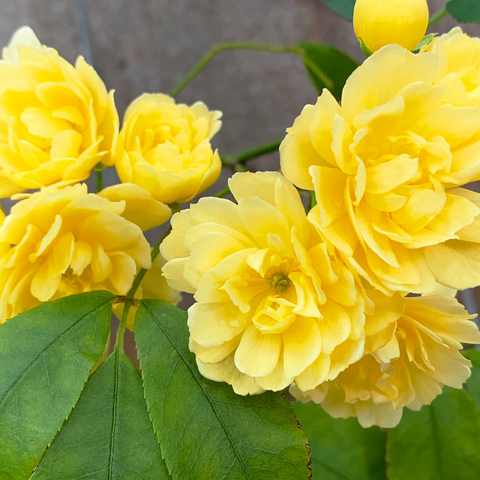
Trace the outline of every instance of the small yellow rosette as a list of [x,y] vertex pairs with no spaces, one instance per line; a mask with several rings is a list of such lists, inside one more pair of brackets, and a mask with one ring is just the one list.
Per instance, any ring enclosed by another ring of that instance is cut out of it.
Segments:
[[221,129],[221,113],[217,111],[209,111],[203,103],[199,102],[191,106],[176,103],[171,97],[161,94],[144,94],[132,102],[126,112],[118,143],[116,168],[122,182],[135,184],[147,190],[158,200],[166,204],[181,203],[189,201],[209,187],[218,179],[221,169],[221,162],[218,153],[211,148],[210,139]]
[[86,184],[78,184],[60,190],[44,189],[15,205],[0,230],[0,245],[10,245],[0,258],[0,323],[41,303],[74,294],[99,289],[106,289],[118,295],[125,295],[131,286],[138,267],[151,268],[150,247],[140,228],[123,217],[126,201],[113,202],[94,194],[88,194]]
[[30,28],[24,27],[16,32],[9,45],[3,51],[3,59],[0,64],[0,197],[8,197],[26,190],[55,185],[59,187],[80,182],[88,178],[92,169],[100,162],[106,165],[114,165],[112,153],[118,133],[118,116],[113,98],[113,92],[108,93],[104,84],[93,68],[80,56],[73,67],[53,49],[42,46]]

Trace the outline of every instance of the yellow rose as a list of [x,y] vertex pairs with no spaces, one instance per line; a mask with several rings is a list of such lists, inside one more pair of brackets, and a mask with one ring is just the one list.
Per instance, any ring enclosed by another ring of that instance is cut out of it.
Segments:
[[306,105],[281,145],[282,172],[298,187],[315,190],[318,204],[311,212],[309,218],[342,253],[345,259],[377,288],[419,293],[432,291],[435,281],[455,289],[463,289],[480,285],[480,208],[480,195],[460,187],[480,177],[480,113],[459,81],[452,86],[436,82],[439,70],[439,57],[430,53],[413,54],[399,46],[391,45],[374,54],[352,74],[344,87],[341,107],[326,89],[314,105]]
[[210,139],[221,129],[221,112],[208,110],[203,103],[196,103],[190,107],[183,104],[177,104],[170,96],[159,94],[144,94],[131,103],[126,112],[118,143],[116,168],[122,182],[136,184],[146,189],[158,200],[167,204],[187,202],[208,188],[218,179],[221,169],[221,162],[218,153],[212,150]]
[[376,425],[386,428],[394,428],[400,421],[404,407],[417,411],[424,405],[430,404],[441,392],[444,385],[459,389],[470,375],[471,362],[463,357],[459,351],[462,347],[461,342],[480,344],[480,332],[466,310],[451,296],[435,295],[405,299],[405,311],[396,323],[396,329],[390,341],[381,348],[368,354],[339,375],[333,382],[327,382],[311,392],[301,392],[298,387],[292,386],[291,392],[302,401],[312,400],[317,403],[321,403],[324,409],[335,418],[346,418],[356,416],[364,428]]
[[374,52],[386,45],[397,44],[411,50],[415,48],[424,36],[427,29],[429,18],[429,12],[426,0],[357,0],[355,4],[353,21],[355,33],[358,39],[364,42],[370,51]]
[[161,252],[168,261],[162,270],[169,283],[175,289],[195,294],[196,303],[188,310],[191,350],[195,353],[201,374],[213,380],[228,382],[241,395],[260,393],[265,390],[282,390],[294,381],[304,390],[309,390],[329,379],[333,379],[349,365],[361,358],[365,344],[365,314],[372,315],[371,334],[380,334],[401,312],[401,297],[397,294],[374,312],[372,302],[357,279],[321,238],[308,220],[297,190],[281,174],[268,172],[235,174],[228,184],[238,204],[220,198],[203,198],[196,204],[172,217],[172,232],[161,245]]
[[109,165],[113,164],[112,150],[118,133],[118,117],[113,98],[113,92],[109,94],[94,69],[86,63],[81,56],[77,61],[75,67],[59,56],[55,50],[42,46],[30,28],[24,27],[14,35],[10,44],[3,52],[3,60],[0,64],[0,197],[7,197],[28,189],[35,189],[52,185],[62,186],[77,183],[88,178],[92,169],[100,162]]
[[0,230],[0,244],[12,245],[0,260],[0,323],[20,313],[44,302],[77,293],[98,289],[107,289],[118,295],[125,295],[131,286],[138,267],[151,268],[150,247],[139,227],[121,216],[125,209],[126,201],[113,202],[94,194],[87,194],[87,185],[79,184],[59,190],[45,189],[16,204]]

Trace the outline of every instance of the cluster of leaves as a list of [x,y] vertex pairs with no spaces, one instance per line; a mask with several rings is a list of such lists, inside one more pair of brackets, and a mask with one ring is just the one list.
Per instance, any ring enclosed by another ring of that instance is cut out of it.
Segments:
[[186,312],[156,300],[143,300],[138,310],[135,335],[142,375],[137,371],[128,357],[118,347],[95,371],[95,367],[106,348],[114,298],[110,292],[98,291],[73,296],[48,303],[12,318],[0,331],[0,479],[104,479],[123,478],[131,480],[196,479],[310,479],[323,480],[387,480],[402,480],[415,479],[468,480],[478,478],[479,442],[475,439],[480,427],[480,352],[473,350],[466,353],[475,366],[465,390],[448,389],[430,405],[417,412],[406,411],[400,426],[387,432],[376,428],[362,429],[356,419],[334,420],[315,404],[295,404],[295,412],[282,394],[269,392],[259,396],[237,397],[228,385],[209,381],[202,377],[188,348]]
[[242,397],[235,395],[229,386],[208,381],[198,373],[193,354],[189,353],[186,312],[155,300],[144,300],[138,308],[135,336],[144,381],[129,359],[118,347],[90,376],[92,370],[106,348],[114,297],[110,292],[96,291],[49,302],[9,320],[0,331],[0,479],[73,479],[77,478],[104,479],[123,478],[131,480],[168,479],[276,479],[309,478],[307,439],[297,423],[292,407],[280,394],[268,393],[262,396]]

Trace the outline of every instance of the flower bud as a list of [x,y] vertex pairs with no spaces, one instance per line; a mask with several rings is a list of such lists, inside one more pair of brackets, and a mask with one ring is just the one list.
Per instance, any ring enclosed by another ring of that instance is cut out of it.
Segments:
[[357,38],[367,46],[370,51],[374,52],[389,44],[398,44],[411,51],[416,47],[423,37],[427,29],[429,17],[428,6],[426,0],[356,0],[354,15],[354,28]]

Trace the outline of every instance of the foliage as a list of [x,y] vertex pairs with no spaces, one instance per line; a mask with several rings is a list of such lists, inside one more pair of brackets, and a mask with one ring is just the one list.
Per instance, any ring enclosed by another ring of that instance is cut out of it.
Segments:
[[151,418],[165,459],[173,477],[181,479],[200,478],[208,472],[208,478],[247,479],[251,478],[274,479],[309,478],[309,457],[306,447],[306,438],[296,421],[291,406],[279,393],[268,392],[258,396],[236,396],[231,387],[223,383],[211,382],[200,375],[195,364],[195,357],[188,349],[188,330],[186,326],[186,312],[169,305],[153,300],[144,300],[137,314],[136,337],[140,363],[144,377],[145,394]]
[[354,5],[356,0],[321,0],[339,15],[346,20],[352,22],[353,20]]
[[[312,81],[319,94],[321,94],[324,88],[328,88],[336,99],[340,101],[343,88],[346,81],[353,71],[358,67],[358,63],[346,54],[333,47],[327,45],[302,42],[300,45],[304,52],[305,58],[305,66]],[[319,76],[316,70],[312,68],[312,64],[322,71],[324,75],[331,83],[327,85],[324,77]]]
[[385,458],[387,433],[376,427],[366,429],[362,428],[354,418],[344,419],[334,419],[323,410],[321,406],[312,403],[306,404],[297,403],[295,407],[295,411],[310,441],[312,460],[313,480],[320,480],[326,479],[337,480],[352,479],[359,480],[386,480],[386,465]]
[[473,22],[476,23],[480,23],[480,3],[476,0],[449,0],[446,4],[447,11],[451,14],[454,19],[460,22],[467,23]]
[[51,302],[16,316],[0,328],[0,431],[0,478],[27,478],[42,456],[45,449],[55,436],[77,401],[92,368],[105,349],[112,311],[111,302],[113,295],[108,292],[93,292]]

